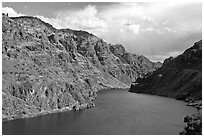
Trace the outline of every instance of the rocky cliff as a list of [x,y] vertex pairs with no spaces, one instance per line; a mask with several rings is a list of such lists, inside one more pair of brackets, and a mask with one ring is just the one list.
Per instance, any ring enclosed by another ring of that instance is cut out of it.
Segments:
[[128,85],[138,77],[142,77],[147,73],[154,71],[161,66],[161,63],[154,63],[145,57],[131,54],[126,51],[122,45],[112,45],[97,37],[87,32],[68,29],[57,29],[35,17],[30,17],[26,16],[22,17],[15,17],[11,18],[3,14],[2,17],[2,98],[2,113],[3,121],[20,118],[32,117],[37,115],[74,109],[77,110],[84,107],[90,107],[94,105],[93,100],[95,99],[97,91],[103,88],[128,88]]

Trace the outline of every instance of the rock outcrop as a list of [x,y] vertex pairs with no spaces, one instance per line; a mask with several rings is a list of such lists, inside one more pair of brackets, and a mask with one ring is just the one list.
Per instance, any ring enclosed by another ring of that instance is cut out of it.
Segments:
[[112,45],[97,37],[87,32],[68,29],[57,29],[35,17],[30,17],[26,16],[22,17],[13,17],[11,18],[4,14],[2,16],[2,102],[2,111],[3,121],[21,118],[31,117],[37,115],[74,109],[77,110],[86,107],[90,107],[94,105],[93,101],[96,97],[98,90],[105,88],[127,88],[130,83],[139,77],[143,77],[147,73],[154,71],[162,65],[159,63],[154,63],[142,56],[133,55],[127,52],[122,45]]

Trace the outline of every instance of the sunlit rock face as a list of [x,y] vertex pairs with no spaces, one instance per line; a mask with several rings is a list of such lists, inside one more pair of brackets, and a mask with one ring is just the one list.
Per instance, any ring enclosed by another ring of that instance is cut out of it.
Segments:
[[7,120],[30,117],[42,114],[74,109],[79,110],[77,109],[94,106],[93,100],[96,98],[96,94],[98,90],[106,88],[128,88],[131,82],[132,82],[139,77],[143,77],[146,73],[154,71],[161,66],[161,63],[154,63],[145,57],[131,54],[125,51],[124,47],[121,45],[112,45],[93,35],[84,31],[77,31],[69,29],[56,29],[49,24],[44,22],[37,18],[33,17],[15,17],[11,18],[3,14],[2,17],[2,88],[2,108],[3,120]]

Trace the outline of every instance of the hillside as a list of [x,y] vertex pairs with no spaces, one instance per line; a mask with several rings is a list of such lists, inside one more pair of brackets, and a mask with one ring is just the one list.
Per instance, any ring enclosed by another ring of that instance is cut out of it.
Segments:
[[144,78],[139,78],[131,85],[130,92],[143,93],[153,94],[158,95],[172,97],[183,100],[188,99],[200,100],[202,97],[202,41],[198,41],[190,48],[184,51],[184,53],[174,58],[172,57],[169,58],[164,61],[163,66],[151,74],[146,75]]
[[73,109],[77,110],[86,107],[90,107],[94,105],[94,99],[96,98],[98,90],[106,88],[128,88],[131,82],[136,80],[138,77],[142,77],[146,74],[155,70],[161,66],[161,63],[154,63],[145,57],[144,56],[134,55],[126,51],[122,45],[112,45],[97,37],[87,32],[68,29],[56,29],[51,25],[42,21],[35,17],[30,17],[26,16],[22,17],[14,17],[10,18],[4,14],[2,16],[2,100],[2,115],[3,121],[21,118],[26,118],[48,113],[64,111]]

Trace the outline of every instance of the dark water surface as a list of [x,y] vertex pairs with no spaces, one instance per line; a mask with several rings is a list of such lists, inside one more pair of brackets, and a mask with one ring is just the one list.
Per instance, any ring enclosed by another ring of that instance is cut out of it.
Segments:
[[145,135],[150,134],[177,134],[182,130],[185,125],[183,121],[184,115],[191,114],[196,111],[191,107],[187,107],[183,101],[179,101],[171,98],[162,97],[151,95],[130,93],[125,90],[103,90],[98,93],[96,101],[96,106],[90,109],[86,109],[78,111],[72,111],[45,115],[27,119],[16,120],[3,123],[2,126],[2,130],[3,134],[69,134],[93,134],[97,135],[104,134],[141,134]]

